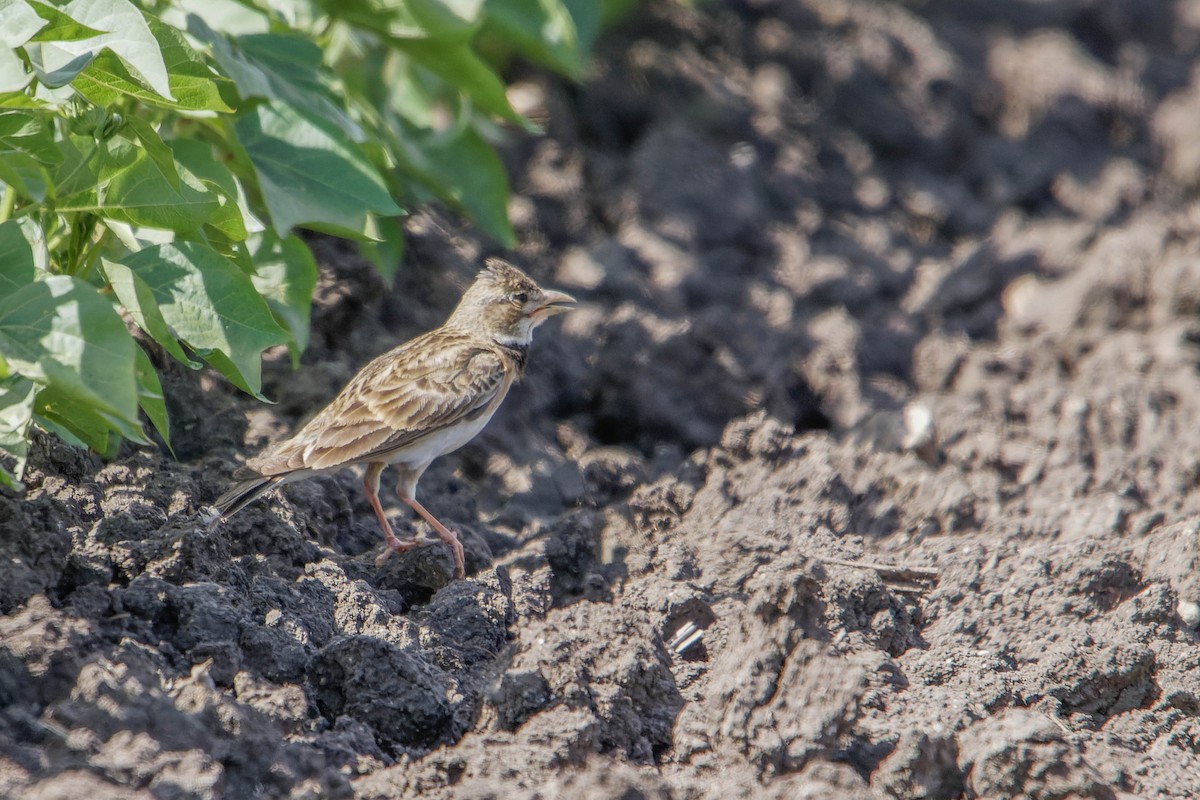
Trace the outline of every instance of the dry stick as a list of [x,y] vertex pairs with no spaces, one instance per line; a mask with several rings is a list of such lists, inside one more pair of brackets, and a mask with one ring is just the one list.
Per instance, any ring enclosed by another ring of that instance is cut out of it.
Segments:
[[931,588],[928,584],[937,584],[939,576],[938,570],[930,568],[897,566],[861,561],[854,561],[824,557],[817,557],[822,561],[829,564],[873,570],[885,581],[889,578],[893,580],[892,588],[898,591],[919,594],[924,592]]

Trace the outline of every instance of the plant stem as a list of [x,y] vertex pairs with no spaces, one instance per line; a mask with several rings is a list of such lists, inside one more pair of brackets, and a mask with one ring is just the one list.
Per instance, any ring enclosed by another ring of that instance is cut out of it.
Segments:
[[90,272],[109,233],[109,228],[105,225],[100,234],[89,246],[82,259],[82,267],[76,275],[80,280],[85,280]]
[[16,200],[16,193],[14,188],[6,183],[2,200],[0,200],[0,223],[10,219],[14,211]]

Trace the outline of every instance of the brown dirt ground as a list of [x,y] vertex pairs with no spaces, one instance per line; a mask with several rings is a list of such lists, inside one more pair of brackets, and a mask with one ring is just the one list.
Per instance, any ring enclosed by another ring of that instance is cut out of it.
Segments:
[[391,289],[345,245],[314,239],[323,270],[311,348],[297,374],[280,353],[267,365],[269,408],[165,364],[180,460],[132,448],[112,464],[39,438],[24,498],[0,497],[0,796],[19,798],[1007,798],[1193,797],[1200,793],[1200,136],[1200,11],[1195,3],[748,0],[649,6],[604,40],[591,78],[577,87],[530,70],[521,77],[520,100],[548,132],[507,146],[521,262],[541,279],[585,297],[585,307],[539,332],[527,378],[478,441],[435,465],[420,484],[428,506],[465,534],[470,578],[448,584],[449,554],[438,544],[373,568],[379,533],[354,474],[309,481],[212,528],[197,513],[221,491],[237,460],[290,430],[373,355],[440,321],[491,245],[444,212],[414,216],[407,259]]

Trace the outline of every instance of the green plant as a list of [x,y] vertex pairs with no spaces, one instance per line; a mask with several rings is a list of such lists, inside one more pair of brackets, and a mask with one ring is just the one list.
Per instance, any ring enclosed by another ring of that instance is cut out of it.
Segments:
[[261,352],[287,344],[295,361],[306,344],[316,265],[297,227],[355,239],[386,275],[402,255],[401,206],[437,199],[466,214],[506,246],[515,240],[507,216],[508,180],[492,145],[506,123],[532,128],[510,105],[502,80],[481,54],[518,54],[569,76],[578,76],[601,19],[601,0],[185,0],[134,5],[130,0],[75,0],[61,7],[36,0],[0,0],[0,403],[1,482],[16,487],[24,467],[30,426],[36,424],[71,442],[112,456],[123,439],[145,443],[139,409],[169,445],[168,419],[160,380],[134,329],[190,368],[210,365],[243,390],[261,398]]

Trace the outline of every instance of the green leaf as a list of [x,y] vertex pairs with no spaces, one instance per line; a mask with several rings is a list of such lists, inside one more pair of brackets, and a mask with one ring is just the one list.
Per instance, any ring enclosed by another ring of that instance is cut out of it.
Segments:
[[0,44],[0,92],[9,93],[19,92],[25,88],[33,78],[33,74],[26,70],[25,64],[12,48]]
[[430,38],[445,40],[457,39],[462,40],[469,39],[478,28],[482,17],[481,12],[484,6],[484,0],[409,0],[407,4],[418,23],[427,31]]
[[46,272],[49,268],[49,255],[45,237],[46,232],[39,221],[28,215],[22,215],[17,221],[27,242],[31,248],[35,271],[40,272]]
[[199,369],[202,365],[187,356],[163,317],[154,293],[140,276],[124,264],[101,258],[102,270],[118,299],[138,326],[148,334],[178,361],[193,369]]
[[444,43],[466,43],[479,28],[483,0],[325,0],[322,4],[330,15],[353,25],[382,34],[392,39],[435,39]]
[[24,153],[0,152],[0,182],[9,185],[21,196],[34,201],[40,204],[53,197],[53,184],[46,168]]
[[417,19],[409,5],[401,0],[324,0],[321,4],[330,16],[352,26],[391,37],[402,38],[424,38],[430,34]]
[[60,9],[37,0],[25,0],[28,4],[41,18],[50,24],[43,28],[30,40],[35,42],[52,41],[74,41],[92,38],[100,35],[104,32],[82,24]]
[[108,62],[123,62],[140,78],[137,82],[148,86],[163,99],[174,100],[169,82],[168,69],[160,46],[141,11],[128,0],[73,0],[64,9],[72,18],[88,26],[106,32],[99,36],[77,41],[61,41],[42,43],[39,49],[43,71],[54,72],[80,58],[98,58],[105,49],[109,50]]
[[65,61],[60,59],[55,61],[56,66],[50,67],[46,66],[42,49],[30,46],[26,50],[27,54],[33,67],[35,76],[42,85],[51,89],[60,89],[71,83],[92,61],[97,54],[91,53],[85,53]]
[[30,5],[22,0],[0,0],[0,47],[14,48],[22,46],[37,34],[47,24]]
[[[180,178],[179,191],[175,190],[146,151],[123,139],[113,139],[96,145],[98,155],[83,164],[91,170],[92,182],[83,181],[82,190],[60,198],[57,209],[60,213],[89,212],[104,218],[139,226],[172,230],[183,235],[196,231],[220,209],[220,198],[206,186],[202,180],[180,165],[176,167]],[[89,141],[71,137],[77,148],[92,146]],[[63,148],[71,163],[76,157]]]
[[318,22],[324,24],[325,20],[317,0],[271,0],[269,4],[264,4],[271,12],[273,18],[282,20],[289,28],[302,30],[313,31],[318,30]]
[[[576,44],[582,54],[591,51],[604,21],[603,16],[602,2],[595,0],[563,0],[564,5],[572,17],[576,33]],[[635,0],[621,0],[621,2],[632,2]]]
[[[175,0],[159,11],[164,22],[185,30],[195,38],[207,41],[207,37],[195,26],[229,35],[238,35],[267,32],[271,24],[264,11],[234,0]],[[278,7],[277,2],[271,4],[272,15]]]
[[374,51],[368,55],[383,63],[380,75],[358,80],[351,97],[360,105],[392,110],[412,125],[423,128],[436,128],[447,108],[455,108],[461,104],[461,95],[444,81],[409,58],[384,57],[383,53]]
[[137,347],[135,363],[139,406],[166,444],[171,450],[169,421],[161,382],[148,356],[141,347]]
[[27,378],[13,377],[0,381],[0,455],[7,455],[16,460],[11,472],[0,463],[0,483],[17,490],[22,488],[19,483],[23,475],[28,449],[28,430],[32,419],[36,385]]
[[298,366],[300,353],[308,346],[312,299],[318,276],[317,265],[310,250],[298,236],[290,235],[282,240],[270,230],[264,232],[252,248],[252,255],[256,270],[253,283],[258,292],[264,297],[276,320],[292,337],[289,348],[294,368]]
[[582,73],[584,65],[578,43],[574,19],[561,0],[487,0],[487,23],[507,41],[512,43],[520,53],[530,59],[577,79]]
[[297,225],[306,225],[351,237],[360,236],[369,211],[384,215],[400,214],[401,210],[392,200],[381,177],[358,147],[330,122],[309,116],[300,110],[278,100],[258,106],[237,119],[235,127],[239,139],[254,167],[275,232],[284,235]]
[[175,335],[242,389],[261,399],[261,354],[266,348],[287,342],[289,337],[275,321],[266,303],[245,274],[235,265],[207,246],[194,242],[177,242],[147,248],[126,257],[123,263],[140,277],[150,289],[166,323]]
[[158,84],[145,81],[129,69],[129,62],[120,51],[99,53],[74,81],[73,87],[97,106],[108,107],[127,95],[147,105],[174,110],[228,112],[233,111],[222,98],[220,84],[229,81],[214,74],[201,57],[187,42],[182,33],[148,14],[144,21],[167,71],[165,79],[170,92],[164,94]]
[[40,97],[32,97],[21,91],[6,91],[0,90],[0,109],[40,109],[53,104],[48,101]]
[[8,295],[33,281],[35,273],[35,265],[32,249],[25,237],[18,222],[11,220],[0,223],[0,296]]
[[482,110],[516,123],[530,130],[538,130],[535,126],[515,111],[509,103],[503,82],[467,45],[448,47],[441,43],[421,40],[396,42],[398,47],[428,69],[452,84]]
[[221,68],[234,82],[241,97],[281,101],[306,110],[310,115],[335,123],[351,140],[361,140],[364,135],[362,129],[352,121],[344,109],[344,104],[329,86],[330,75],[322,64],[322,49],[313,42],[298,35],[266,34],[242,36],[232,40],[208,30],[208,40],[213,48],[213,54]]
[[246,241],[234,241],[226,237],[217,229],[211,226],[206,226],[200,235],[195,240],[204,244],[235,265],[247,276],[254,276],[254,265]]
[[151,124],[142,118],[133,116],[125,118],[125,131],[140,143],[154,164],[158,167],[159,171],[175,191],[180,191],[179,177],[175,164],[175,159],[171,149],[165,143]]
[[[107,158],[100,171],[100,189],[97,194],[97,203],[94,211],[101,216],[136,225],[166,229],[181,233],[193,231],[213,216],[220,207],[220,199],[203,181],[180,164],[175,165],[180,180],[178,192],[146,151],[132,146],[122,140],[112,140],[107,143]],[[60,211],[66,210],[69,204],[64,199],[59,206]]]
[[52,178],[59,194],[66,197],[79,193],[91,191],[94,196],[97,181],[96,169],[104,157],[101,147],[91,137],[67,136],[56,141],[62,160],[59,164]]
[[91,409],[113,429],[131,439],[141,439],[137,418],[136,387],[134,377],[134,343],[111,303],[99,294],[93,286],[68,276],[51,276],[26,285],[0,298],[0,347],[12,372],[46,386],[63,402],[74,402]]
[[405,239],[403,226],[398,219],[391,217],[380,218],[372,216],[368,222],[367,232],[369,239],[359,243],[359,250],[376,268],[390,284],[405,253]]
[[237,181],[230,169],[214,159],[212,147],[204,142],[193,139],[176,139],[171,142],[173,160],[201,181],[209,193],[216,198],[218,206],[209,215],[206,224],[213,227],[226,239],[232,242],[243,242],[247,235],[246,225],[238,199],[239,195]]
[[466,127],[446,134],[411,129],[400,133],[395,139],[394,149],[403,171],[426,186],[445,202],[466,213],[487,233],[507,247],[512,247],[516,241],[507,212],[509,193],[507,174],[497,154],[473,128]]
[[[35,400],[35,421],[71,444],[85,446],[108,458],[115,455],[120,443],[120,432],[114,431],[110,420],[92,405],[57,387],[51,386],[39,391]],[[133,430],[125,435],[134,441],[144,444],[149,443],[140,430]]]
[[9,152],[23,152],[42,164],[51,165],[61,162],[62,158],[54,141],[54,135],[50,122],[45,116],[25,111],[0,111],[0,153]]
[[46,115],[22,111],[0,111],[0,181],[12,186],[19,194],[40,203],[54,196],[54,185],[51,180],[48,168],[62,161],[62,156],[55,142],[52,127]]

